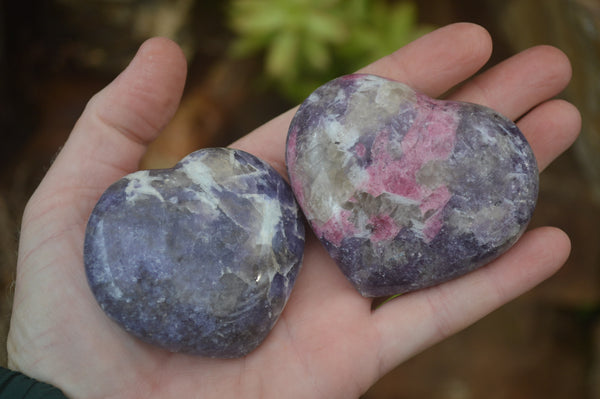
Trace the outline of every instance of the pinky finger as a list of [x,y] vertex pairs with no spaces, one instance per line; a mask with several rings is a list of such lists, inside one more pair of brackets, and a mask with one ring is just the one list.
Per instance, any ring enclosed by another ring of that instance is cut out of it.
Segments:
[[550,227],[544,227],[526,232],[512,249],[490,264],[462,277],[431,288],[401,296],[383,305],[372,314],[380,336],[379,363],[383,375],[396,365],[417,353],[468,326],[489,313],[532,288],[556,272],[565,262],[570,251],[570,241],[564,232]]

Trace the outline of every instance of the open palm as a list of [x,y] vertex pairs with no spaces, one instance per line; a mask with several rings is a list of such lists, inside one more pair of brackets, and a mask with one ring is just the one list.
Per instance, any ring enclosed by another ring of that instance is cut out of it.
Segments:
[[[147,144],[156,137],[178,107],[186,72],[185,61],[178,47],[167,39],[152,39],[144,44],[128,68],[109,86],[92,98],[60,154],[26,207],[22,226],[14,306],[8,343],[9,366],[55,385],[74,398],[226,398],[230,397],[341,398],[358,397],[385,373],[404,360],[466,326],[547,278],[563,264],[571,247],[565,234],[555,228],[540,228],[527,232],[510,251],[489,265],[456,280],[397,298],[372,311],[372,300],[359,296],[312,234],[308,236],[303,265],[290,300],[275,328],[259,348],[244,358],[232,360],[209,359],[172,353],[150,346],[124,332],[101,311],[88,288],[82,260],[83,239],[88,216],[103,191],[114,181],[136,169]],[[567,58],[557,49],[545,46],[529,49],[490,69],[451,92],[451,99],[486,104],[516,121],[532,145],[541,170],[572,143],[580,128],[579,114],[573,106],[563,100],[549,100],[567,85],[571,72]],[[401,81],[435,98],[469,78],[486,62],[492,49],[488,33],[474,24],[455,24],[435,31],[371,65],[362,71]],[[268,123],[232,145],[263,158],[285,176],[284,154],[285,138],[293,109]]]

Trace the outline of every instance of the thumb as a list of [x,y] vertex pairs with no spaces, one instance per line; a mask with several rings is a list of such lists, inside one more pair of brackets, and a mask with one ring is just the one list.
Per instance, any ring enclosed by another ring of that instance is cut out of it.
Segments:
[[135,171],[148,143],[156,137],[172,117],[178,106],[183,91],[187,69],[185,57],[179,47],[169,39],[155,38],[144,42],[127,68],[111,83],[90,100],[63,148],[38,189],[38,195],[71,192],[87,193],[96,199],[110,184],[124,175]]

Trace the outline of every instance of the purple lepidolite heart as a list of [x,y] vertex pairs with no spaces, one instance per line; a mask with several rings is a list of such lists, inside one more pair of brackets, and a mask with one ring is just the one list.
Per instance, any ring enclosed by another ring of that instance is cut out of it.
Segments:
[[257,347],[265,338],[277,320],[289,296],[301,263],[304,244],[304,229],[300,211],[289,186],[281,176],[266,163],[245,152],[222,148],[213,148],[193,152],[172,169],[141,171],[126,176],[109,187],[99,200],[89,219],[84,246],[84,259],[88,280],[93,293],[104,311],[122,327],[144,340],[170,350],[215,357],[229,358],[243,356]]
[[483,265],[505,252],[522,234],[532,215],[538,193],[538,169],[533,153],[526,140],[514,123],[490,109],[476,104],[435,100],[416,92],[404,84],[371,75],[356,74],[338,78],[320,87],[303,102],[290,125],[287,142],[286,162],[293,191],[313,230],[347,277],[363,296],[383,296],[404,293],[437,284],[462,275]]

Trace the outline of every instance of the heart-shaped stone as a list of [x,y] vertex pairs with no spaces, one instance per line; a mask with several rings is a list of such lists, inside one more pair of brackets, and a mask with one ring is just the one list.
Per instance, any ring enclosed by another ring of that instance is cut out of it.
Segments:
[[227,358],[243,356],[258,346],[265,338],[277,320],[289,296],[301,263],[304,245],[304,228],[299,209],[289,186],[272,167],[250,154],[237,150],[221,148],[211,148],[192,153],[171,169],[136,172],[121,179],[107,189],[92,212],[87,227],[84,249],[85,267],[92,292],[104,311],[126,330],[146,341],[168,349],[206,356]]
[[532,150],[515,124],[491,109],[475,104],[435,100],[415,91],[401,83],[370,75],[356,74],[338,78],[320,87],[303,102],[290,125],[287,144],[286,161],[292,189],[313,230],[347,277],[363,296],[383,296],[404,293],[437,284],[462,275],[487,263],[507,250],[522,234],[532,215],[538,193],[538,169]]

